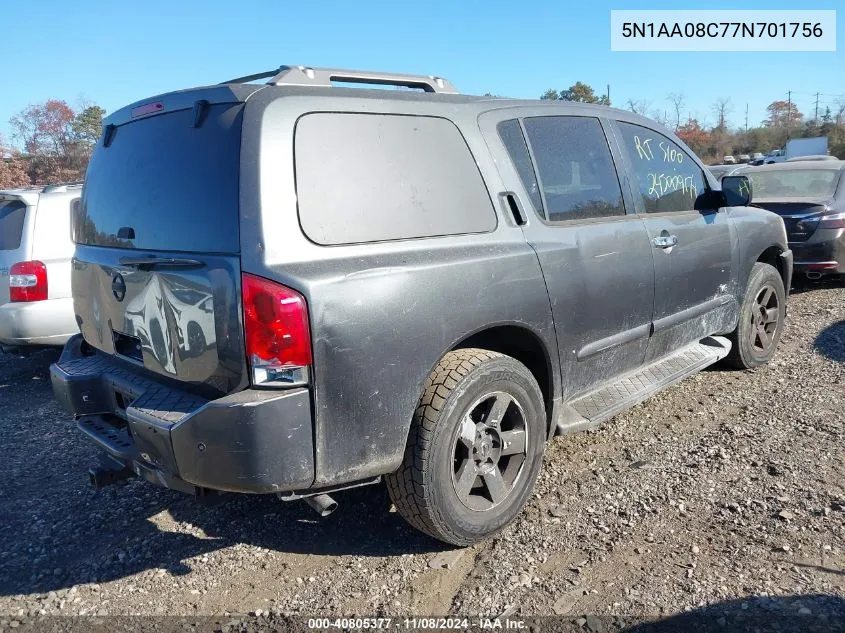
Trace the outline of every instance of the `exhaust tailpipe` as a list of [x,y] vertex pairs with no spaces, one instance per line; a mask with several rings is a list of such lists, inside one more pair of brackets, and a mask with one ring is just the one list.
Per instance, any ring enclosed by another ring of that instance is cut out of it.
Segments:
[[304,501],[322,517],[326,517],[333,513],[337,509],[338,504],[332,497],[327,494],[321,494],[313,496],[305,497]]
[[821,278],[823,273],[812,271],[808,272],[806,272],[807,279],[813,280],[817,280]]

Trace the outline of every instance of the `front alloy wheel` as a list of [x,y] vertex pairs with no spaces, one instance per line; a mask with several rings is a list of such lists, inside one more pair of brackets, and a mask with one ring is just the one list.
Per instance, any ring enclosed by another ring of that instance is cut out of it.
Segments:
[[752,326],[750,333],[752,349],[762,354],[768,352],[775,342],[775,335],[778,330],[780,322],[780,304],[775,288],[770,284],[766,284],[758,291],[751,313]]
[[780,273],[772,265],[757,261],[752,268],[740,312],[737,328],[729,336],[733,347],[724,362],[741,369],[748,369],[760,366],[770,361],[775,352],[784,327],[786,311],[786,294]]

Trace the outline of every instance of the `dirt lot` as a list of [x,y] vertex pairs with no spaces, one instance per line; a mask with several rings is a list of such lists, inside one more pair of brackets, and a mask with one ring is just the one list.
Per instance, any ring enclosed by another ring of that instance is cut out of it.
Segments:
[[465,550],[451,550],[409,529],[391,508],[382,486],[339,494],[340,510],[323,520],[302,503],[285,504],[271,497],[240,497],[215,507],[200,506],[192,499],[136,480],[98,492],[90,488],[85,475],[96,454],[52,399],[47,368],[57,355],[46,351],[27,358],[0,354],[0,612],[5,618],[44,614],[221,614],[236,613],[330,615],[423,614],[608,615],[659,618],[716,603],[735,604],[737,609],[819,615],[841,623],[845,610],[845,288],[825,284],[792,296],[788,327],[772,365],[753,372],[708,370],[620,416],[595,432],[555,439],[549,446],[535,497],[517,523],[497,538]]

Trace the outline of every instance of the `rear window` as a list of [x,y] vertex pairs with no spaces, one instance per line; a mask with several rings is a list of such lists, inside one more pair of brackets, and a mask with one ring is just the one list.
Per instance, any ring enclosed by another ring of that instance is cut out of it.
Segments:
[[493,231],[496,225],[496,216],[487,190],[471,152],[456,126],[448,120],[436,117],[345,113],[314,113],[303,116],[297,123],[295,141],[297,194],[301,226],[310,240],[323,245],[334,245]]
[[828,197],[834,195],[842,170],[822,170],[800,169],[791,170],[780,169],[768,171],[750,172],[745,173],[752,182],[753,198],[794,197]]
[[77,243],[138,249],[230,253],[239,252],[239,162],[242,105],[223,104],[211,106],[201,126],[193,127],[193,110],[185,110],[151,117],[120,126],[116,129],[108,147],[98,144],[90,162],[81,206],[74,219],[74,238]]
[[19,201],[0,201],[0,250],[15,250],[20,247],[24,223],[26,215],[26,205]]

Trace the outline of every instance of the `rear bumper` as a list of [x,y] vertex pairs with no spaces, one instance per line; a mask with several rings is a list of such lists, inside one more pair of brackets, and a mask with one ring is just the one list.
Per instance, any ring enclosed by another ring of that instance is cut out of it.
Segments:
[[83,354],[82,336],[78,334],[68,342],[59,361],[51,366],[52,386],[57,399],[73,414],[81,431],[115,461],[142,477],[166,487],[185,491],[205,489],[247,493],[267,493],[307,489],[314,481],[314,451],[310,392],[305,388],[277,391],[246,390],[214,400],[206,400],[149,378],[125,363],[100,353]]
[[794,253],[795,262],[794,267],[797,272],[817,272],[822,273],[845,274],[845,229],[818,229],[806,242],[795,242],[788,244]]
[[6,303],[0,307],[0,343],[11,346],[24,345],[63,345],[79,330],[74,317],[73,302],[71,298],[61,298],[34,302]]

